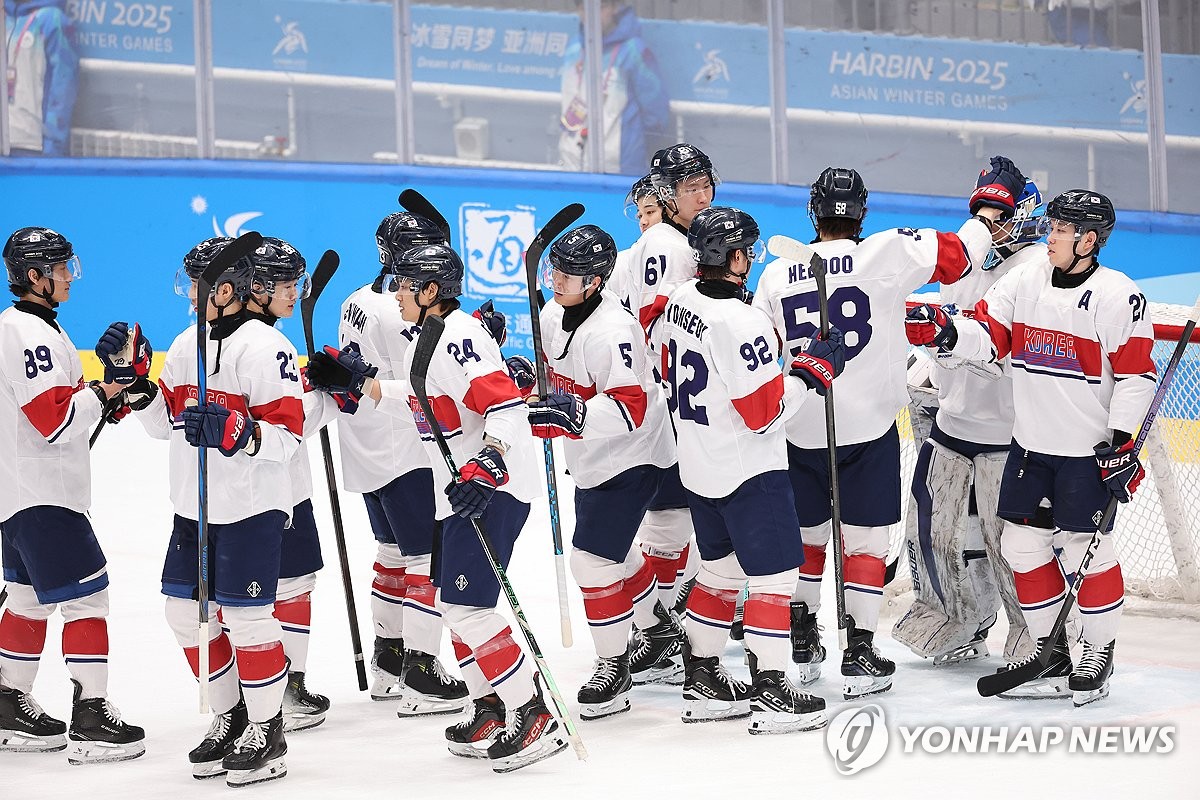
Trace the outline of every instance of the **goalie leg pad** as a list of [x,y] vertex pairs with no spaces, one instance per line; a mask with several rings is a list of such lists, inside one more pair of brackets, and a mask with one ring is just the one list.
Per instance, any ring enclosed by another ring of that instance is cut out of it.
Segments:
[[1036,644],[1029,632],[1016,593],[1012,568],[1001,552],[1001,538],[1004,528],[1004,521],[997,516],[1000,486],[1007,457],[1007,452],[980,453],[973,459],[975,470],[975,496],[984,548],[999,598],[1009,624],[1004,654],[1005,658],[1010,661],[1018,660],[1033,652]]

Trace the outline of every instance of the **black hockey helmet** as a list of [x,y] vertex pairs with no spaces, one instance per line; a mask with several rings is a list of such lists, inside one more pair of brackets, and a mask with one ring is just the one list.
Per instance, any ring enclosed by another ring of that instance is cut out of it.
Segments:
[[[212,237],[201,242],[191,249],[184,257],[182,266],[176,274],[175,287],[176,293],[184,297],[190,297],[191,282],[200,278],[204,270],[233,239],[229,237]],[[225,283],[232,283],[236,297],[243,301],[249,297],[254,273],[254,266],[249,257],[243,257],[227,268],[213,284],[213,290]]]
[[696,175],[708,175],[714,189],[721,181],[709,157],[697,147],[686,143],[678,143],[655,153],[651,163],[650,178],[662,201],[666,202],[675,199],[678,184]]
[[295,281],[298,298],[308,297],[310,285],[305,258],[290,243],[275,237],[263,237],[263,243],[249,256],[253,266],[253,282],[256,288],[270,295],[274,295],[276,284]]
[[438,225],[424,217],[406,211],[390,213],[380,222],[375,235],[380,257],[380,264],[386,268],[396,260],[399,255],[416,247],[438,244],[448,244],[444,233]]
[[616,262],[617,248],[613,238],[598,226],[587,224],[568,231],[555,240],[543,258],[540,270],[542,284],[549,289],[554,289],[552,272],[556,271],[566,275],[582,277],[589,284],[592,277],[601,277],[601,287],[610,277]]
[[643,198],[651,196],[658,200],[658,195],[650,175],[648,174],[634,182],[625,199],[624,210],[625,216],[631,220],[636,221],[638,213],[638,205]]
[[1116,216],[1114,206],[1108,197],[1097,192],[1085,189],[1073,189],[1061,193],[1051,200],[1047,206],[1045,216],[1049,224],[1056,220],[1076,225],[1077,237],[1088,231],[1095,231],[1097,235],[1095,250],[1099,250],[1104,245],[1115,226]]
[[439,285],[437,300],[450,300],[461,296],[465,270],[462,260],[454,250],[445,244],[431,244],[411,248],[397,255],[387,273],[393,278],[387,285],[389,291],[397,291],[401,278],[412,282],[414,292],[419,293],[431,282]]
[[74,253],[72,244],[61,234],[48,228],[35,226],[18,229],[8,239],[3,248],[3,259],[7,269],[10,286],[17,290],[28,290],[32,284],[28,276],[29,269],[37,270],[42,276],[52,278],[54,266],[65,263],[73,278],[81,277],[80,261]]
[[810,217],[814,220],[826,218],[845,218],[857,221],[862,221],[866,214],[868,191],[862,178],[856,170],[847,168],[827,167],[812,185],[809,204]]
[[752,216],[737,208],[714,206],[700,211],[689,226],[688,242],[699,265],[706,268],[723,268],[728,264],[730,255],[738,250],[747,251],[748,260],[752,262],[755,256],[753,249],[760,236],[759,226]]

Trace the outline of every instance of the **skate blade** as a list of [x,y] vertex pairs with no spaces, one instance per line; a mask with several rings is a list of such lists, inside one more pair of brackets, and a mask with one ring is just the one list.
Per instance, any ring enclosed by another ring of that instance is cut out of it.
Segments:
[[377,675],[374,680],[370,692],[371,699],[375,701],[388,701],[400,699],[402,697],[404,688],[400,681],[400,677],[388,675],[387,679]]
[[824,709],[803,714],[795,714],[766,710],[756,710],[752,708],[751,720],[748,726],[748,732],[753,735],[768,734],[786,734],[823,728],[828,724],[828,716]]
[[611,700],[603,703],[588,704],[580,703],[579,716],[581,720],[594,720],[629,711],[631,707],[627,692],[623,692]]
[[1000,697],[1011,699],[1028,699],[1033,700],[1052,699],[1064,699],[1071,696],[1067,677],[1059,678],[1038,678],[1020,685],[1011,690],[1000,693]]
[[289,733],[307,730],[319,726],[326,720],[326,716],[325,712],[319,712],[315,714],[298,712],[289,715],[285,713],[283,729],[285,733]]
[[192,764],[192,774],[195,779],[200,780],[204,780],[222,776],[227,773],[220,758],[209,762]]
[[1074,706],[1078,708],[1105,698],[1109,696],[1109,685],[1107,682],[1098,690],[1073,691],[1072,696]]
[[488,739],[477,743],[463,743],[447,741],[447,749],[453,755],[460,757],[474,759],[488,759],[487,747],[492,743],[493,739]]
[[16,731],[2,730],[0,734],[0,751],[19,752],[58,752],[67,748],[67,739],[65,734],[42,737],[35,736]]
[[649,669],[631,675],[633,686],[656,684],[682,685],[684,680],[684,671],[682,663],[671,660],[665,667],[662,662]]
[[934,666],[945,666],[988,657],[990,652],[984,643],[977,643],[972,645],[962,647],[948,653],[932,657]]
[[798,663],[798,675],[799,682],[803,685],[808,685],[813,683],[821,677],[822,661]]
[[892,676],[881,677],[867,676],[844,676],[843,697],[846,701],[862,697],[882,693],[888,691],[892,688]]
[[556,731],[540,738],[531,746],[513,755],[501,758],[492,759],[492,768],[495,773],[508,773],[529,766],[566,750],[568,745],[566,740]]
[[750,700],[736,701],[731,702],[707,698],[693,698],[685,697],[681,719],[685,724],[708,722],[744,718],[750,716]]
[[143,741],[122,744],[94,741],[73,741],[69,741],[68,763],[72,765],[85,765],[105,763],[113,763],[135,759],[145,754],[145,746]]
[[461,698],[448,699],[427,695],[407,689],[400,699],[400,704],[397,710],[397,716],[401,718],[429,716],[464,713],[472,703],[466,694]]
[[226,774],[226,782],[228,786],[238,788],[281,778],[288,774],[283,757],[270,760],[261,767],[249,770],[228,770]]

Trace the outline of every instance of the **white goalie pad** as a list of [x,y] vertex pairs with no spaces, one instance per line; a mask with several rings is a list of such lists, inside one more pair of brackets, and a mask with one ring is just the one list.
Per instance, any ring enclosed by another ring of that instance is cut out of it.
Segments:
[[911,351],[908,356],[907,382],[910,399],[909,414],[916,448],[919,450],[929,435],[934,417],[938,407],[938,390],[934,378],[934,361],[919,347]]
[[1003,606],[1009,626],[1004,655],[1006,659],[1017,660],[1033,652],[1035,644],[1029,634],[1016,594],[1012,569],[1002,555],[1000,543],[1004,522],[996,516],[1000,488],[1007,452],[983,453],[973,458],[975,497],[983,549],[987,553],[986,563],[980,567],[990,573],[993,593],[990,599],[979,602],[985,611],[994,611],[999,604]]

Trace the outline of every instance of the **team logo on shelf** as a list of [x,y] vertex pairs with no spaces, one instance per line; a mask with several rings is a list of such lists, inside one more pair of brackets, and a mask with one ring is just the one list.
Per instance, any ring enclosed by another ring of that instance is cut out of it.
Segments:
[[847,708],[832,719],[826,731],[826,747],[832,756],[838,773],[848,776],[854,775],[878,763],[887,751],[889,734],[883,709],[875,703],[863,706]]
[[527,297],[524,257],[525,250],[536,234],[536,210],[532,207],[496,208],[484,203],[465,203],[460,208],[460,226],[463,238],[461,253],[465,264],[464,294],[477,298],[514,298]]

